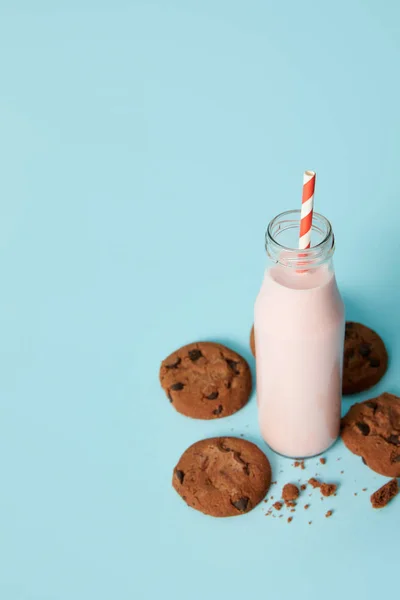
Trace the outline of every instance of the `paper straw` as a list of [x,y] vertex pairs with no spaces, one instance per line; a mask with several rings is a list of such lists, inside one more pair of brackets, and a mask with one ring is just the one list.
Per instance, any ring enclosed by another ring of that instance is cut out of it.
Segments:
[[305,171],[303,179],[303,185],[302,204],[301,211],[300,226],[299,249],[308,249],[311,245],[311,240],[312,220],[313,214],[314,194],[316,174],[312,171]]

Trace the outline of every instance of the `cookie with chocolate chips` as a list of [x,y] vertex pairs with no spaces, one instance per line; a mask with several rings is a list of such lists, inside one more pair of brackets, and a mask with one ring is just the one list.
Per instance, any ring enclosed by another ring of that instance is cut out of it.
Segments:
[[344,395],[358,393],[366,390],[378,383],[385,373],[388,365],[388,356],[384,343],[377,333],[371,329],[359,323],[351,322],[346,322],[344,349],[343,376],[343,383],[342,390]]
[[271,470],[269,461],[262,451],[252,443],[243,439],[232,437],[221,437],[202,440],[195,443],[183,453],[173,472],[172,485],[187,504],[193,508],[206,514],[216,517],[236,516],[250,511],[265,497],[271,482]]
[[376,472],[389,477],[400,477],[400,398],[388,393],[384,393],[376,398],[360,403],[354,404],[342,420],[341,435],[346,446],[353,453],[362,457],[364,463]]
[[247,402],[250,396],[252,388],[252,381],[250,369],[247,362],[237,353],[222,345],[210,342],[200,342],[187,345],[174,352],[162,362],[160,370],[160,382],[170,401],[177,411],[186,416],[199,419],[210,419],[219,418],[231,415],[243,407]]

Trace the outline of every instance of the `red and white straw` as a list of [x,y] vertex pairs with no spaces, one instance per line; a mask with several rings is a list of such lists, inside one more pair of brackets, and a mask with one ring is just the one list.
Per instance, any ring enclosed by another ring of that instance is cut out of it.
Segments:
[[308,249],[311,245],[311,236],[313,212],[314,194],[316,174],[312,171],[305,171],[303,179],[303,185],[302,204],[301,211],[300,226],[299,249]]

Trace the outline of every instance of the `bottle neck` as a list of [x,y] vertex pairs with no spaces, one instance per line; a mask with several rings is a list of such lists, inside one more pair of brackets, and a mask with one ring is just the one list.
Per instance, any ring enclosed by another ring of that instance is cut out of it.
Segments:
[[291,269],[295,269],[299,271],[312,269],[331,261],[335,249],[334,236],[331,225],[327,219],[318,213],[314,212],[313,216],[311,238],[311,247],[308,249],[303,249],[299,250],[298,245],[300,226],[300,210],[292,210],[280,214],[271,221],[268,226],[265,237],[265,248],[270,259],[274,262]]

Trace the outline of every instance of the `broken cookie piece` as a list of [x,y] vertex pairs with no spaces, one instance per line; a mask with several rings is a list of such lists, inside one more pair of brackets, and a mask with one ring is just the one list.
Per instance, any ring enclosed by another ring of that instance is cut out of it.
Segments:
[[285,484],[282,490],[282,497],[285,502],[288,502],[296,500],[299,496],[299,490],[297,486],[293,484],[287,483],[289,484]]
[[320,487],[321,494],[326,497],[328,497],[334,494],[336,494],[335,493],[337,489],[337,485],[333,484],[326,483],[322,483]]
[[398,494],[399,488],[398,484],[397,479],[394,478],[388,482],[372,494],[370,498],[371,502],[373,508],[383,508]]

